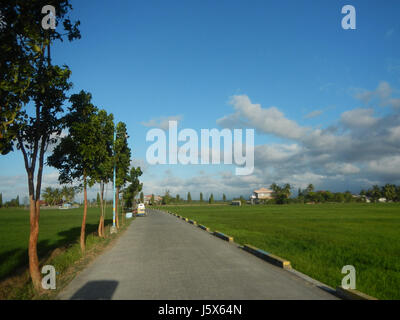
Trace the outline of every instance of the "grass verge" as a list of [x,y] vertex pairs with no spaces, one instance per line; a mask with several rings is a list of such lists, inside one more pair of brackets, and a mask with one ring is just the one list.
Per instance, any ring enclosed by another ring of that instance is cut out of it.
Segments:
[[47,257],[41,260],[40,266],[49,265],[54,266],[57,273],[56,278],[56,283],[57,289],[53,290],[44,290],[40,292],[35,292],[27,268],[20,268],[16,274],[10,276],[0,282],[0,300],[46,300],[55,299],[60,291],[82,270],[99,255],[112,245],[117,238],[123,234],[133,219],[129,219],[119,230],[117,234],[110,234],[110,224],[105,227],[106,238],[99,238],[96,233],[93,232],[86,237],[86,250],[84,255],[82,255],[79,242],[72,243],[63,247],[57,248]]

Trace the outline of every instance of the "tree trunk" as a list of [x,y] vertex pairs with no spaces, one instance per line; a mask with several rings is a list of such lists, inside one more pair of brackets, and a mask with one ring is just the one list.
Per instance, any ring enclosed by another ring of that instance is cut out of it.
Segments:
[[80,243],[82,254],[84,254],[85,250],[85,229],[86,225],[87,209],[87,186],[86,177],[86,173],[84,170],[84,210],[82,224],[81,228]]
[[33,195],[30,195],[30,233],[28,250],[29,258],[29,268],[30,274],[35,290],[38,291],[41,289],[41,274],[39,268],[39,263],[37,251],[37,243],[39,231],[39,225],[37,217],[37,210],[36,206],[38,203],[38,201],[35,202]]
[[122,196],[121,203],[122,211],[121,209],[122,213],[122,217],[121,215],[122,226],[123,225],[125,224],[125,218],[124,205],[124,201]]
[[119,187],[116,187],[115,203],[115,207],[116,223],[116,227],[119,228],[119,219],[118,208],[119,192]]
[[99,237],[104,237],[103,223],[104,211],[103,195],[104,189],[104,185],[102,181],[100,184],[100,205],[101,213],[99,221],[98,229],[98,233]]

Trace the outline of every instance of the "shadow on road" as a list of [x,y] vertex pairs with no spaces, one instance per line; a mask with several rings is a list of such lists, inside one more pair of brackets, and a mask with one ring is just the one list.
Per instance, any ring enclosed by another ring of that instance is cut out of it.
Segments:
[[118,282],[113,280],[105,280],[103,281],[91,281],[87,283],[74,294],[71,298],[71,300],[111,300],[114,293],[118,285]]

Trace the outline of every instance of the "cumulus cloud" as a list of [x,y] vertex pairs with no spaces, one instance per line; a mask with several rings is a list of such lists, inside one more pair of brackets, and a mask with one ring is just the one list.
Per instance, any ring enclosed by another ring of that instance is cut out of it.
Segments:
[[235,127],[250,127],[256,129],[257,132],[271,134],[286,138],[299,138],[307,132],[307,129],[299,126],[296,122],[285,117],[283,113],[275,107],[271,107],[266,109],[262,108],[260,104],[253,104],[247,95],[241,95],[237,96],[233,96],[230,102],[236,112],[217,120],[217,124],[222,127],[232,128]]
[[359,108],[361,109],[356,109],[344,112],[341,116],[341,121],[346,127],[351,128],[356,127],[361,128],[370,127],[374,125],[378,120],[379,119],[373,117],[374,111],[372,108],[365,109]]
[[[283,138],[283,143],[255,145],[255,165],[254,174],[247,176],[237,176],[231,171],[222,171],[217,174],[202,172],[190,178],[176,176],[173,169],[160,178],[153,176],[144,183],[145,192],[163,194],[167,188],[173,195],[178,194],[185,196],[190,191],[194,200],[202,190],[206,199],[212,192],[217,199],[224,193],[229,197],[242,195],[248,196],[253,189],[269,185],[274,182],[281,184],[290,182],[295,189],[304,188],[311,182],[318,188],[339,191],[351,190],[356,192],[373,184],[400,183],[400,115],[396,106],[395,90],[386,82],[382,82],[373,90],[358,89],[354,97],[370,106],[354,108],[343,112],[337,121],[327,128],[315,128],[304,126],[289,118],[276,106],[264,107],[258,103],[253,103],[247,95],[233,96],[230,101],[233,112],[217,120],[219,127],[231,129],[246,128],[255,129],[257,134]],[[392,106],[384,116],[375,114],[374,106]]]
[[[295,185],[303,185],[302,179],[309,179],[308,183],[315,181],[322,186],[341,186],[346,188],[350,185],[362,187],[366,184],[391,182],[400,184],[400,176],[398,172],[398,157],[400,157],[400,116],[395,108],[385,116],[375,116],[373,108],[358,108],[343,112],[335,125],[325,129],[317,129],[301,126],[293,120],[289,119],[276,107],[263,108],[260,104],[253,104],[248,96],[234,96],[231,101],[234,113],[221,118],[216,122],[221,126],[232,128],[239,127],[255,128],[259,134],[265,134],[287,139],[292,142],[281,144],[272,144],[259,145],[255,147],[255,160],[256,174],[263,174],[270,183],[276,181],[291,182]],[[387,82],[381,82],[374,91],[363,91],[355,97],[362,100],[376,99],[379,105],[388,105],[395,91]]]
[[353,92],[353,96],[364,103],[367,104],[375,103],[380,106],[383,107],[389,106],[393,108],[400,108],[400,99],[392,96],[395,92],[388,82],[384,81],[381,81],[375,90],[369,90],[357,88],[352,90]]

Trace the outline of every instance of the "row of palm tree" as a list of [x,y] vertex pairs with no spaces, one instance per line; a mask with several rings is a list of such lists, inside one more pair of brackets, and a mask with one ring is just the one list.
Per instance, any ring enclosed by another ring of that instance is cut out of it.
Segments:
[[77,191],[75,187],[71,187],[65,186],[60,189],[61,188],[57,188],[47,187],[42,194],[44,200],[47,204],[48,205],[58,205],[62,203],[72,203],[75,197]]

